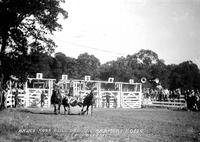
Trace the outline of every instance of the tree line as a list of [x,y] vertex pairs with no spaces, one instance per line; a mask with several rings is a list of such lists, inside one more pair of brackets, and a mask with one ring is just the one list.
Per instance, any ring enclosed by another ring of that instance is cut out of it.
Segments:
[[147,82],[142,86],[146,87],[155,88],[157,84],[151,80],[158,78],[162,86],[171,90],[174,90],[180,88],[186,90],[200,90],[200,72],[198,66],[191,61],[186,61],[181,63],[177,65],[173,64],[169,65],[165,65],[164,60],[158,58],[158,55],[154,52],[150,50],[142,50],[132,55],[128,55],[125,57],[120,57],[116,60],[110,61],[104,64],[100,63],[99,59],[94,56],[87,53],[80,54],[77,58],[78,59],[67,56],[63,53],[59,52],[55,53],[54,57],[46,53],[34,52],[26,56],[20,56],[16,58],[8,59],[5,68],[4,66],[5,71],[4,74],[8,79],[10,75],[14,75],[21,79],[19,80],[25,81],[27,77],[35,77],[36,73],[43,73],[44,78],[54,78],[58,80],[61,79],[62,74],[67,74],[70,79],[84,79],[84,75],[90,75],[92,80],[108,80],[109,77],[114,77],[115,81],[127,82],[131,79],[134,79],[135,82],[141,82],[141,78],[143,77],[147,78]]

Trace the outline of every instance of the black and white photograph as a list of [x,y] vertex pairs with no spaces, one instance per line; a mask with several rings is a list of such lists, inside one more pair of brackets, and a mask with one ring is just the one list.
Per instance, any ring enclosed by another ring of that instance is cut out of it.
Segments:
[[200,11],[200,0],[0,0],[0,130],[0,142],[196,142],[200,141]]

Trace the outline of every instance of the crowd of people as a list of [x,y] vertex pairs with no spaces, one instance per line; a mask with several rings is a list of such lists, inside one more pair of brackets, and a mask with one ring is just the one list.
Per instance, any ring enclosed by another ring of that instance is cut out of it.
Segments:
[[197,89],[197,91],[192,90],[188,90],[184,92],[184,94],[186,97],[187,106],[188,110],[195,111],[200,111],[200,93]]
[[178,89],[174,90],[162,89],[150,89],[148,88],[143,90],[143,97],[146,99],[150,99],[152,101],[156,101],[173,102],[179,102],[186,103],[187,109],[191,111],[200,111],[200,94],[199,90],[184,90]]

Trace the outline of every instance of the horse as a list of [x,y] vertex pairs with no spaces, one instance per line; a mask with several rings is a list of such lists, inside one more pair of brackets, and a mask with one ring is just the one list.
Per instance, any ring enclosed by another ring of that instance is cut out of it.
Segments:
[[63,98],[59,90],[60,89],[56,89],[56,91],[54,88],[52,94],[51,99],[51,103],[54,107],[54,114],[57,114],[56,104],[57,106],[58,104],[58,114],[61,114],[60,113],[60,107],[62,104]]
[[69,98],[65,96],[62,101],[62,104],[64,108],[64,113],[65,115],[67,110],[66,109],[67,106],[68,110],[68,114],[70,114],[70,103]]
[[[89,94],[86,94],[88,95],[84,98],[82,107],[81,114],[84,114],[86,111],[88,116],[89,107],[91,106],[91,116],[93,112],[93,104],[95,103],[94,92],[95,88],[93,88]],[[84,112],[83,110],[86,105],[86,109]]]

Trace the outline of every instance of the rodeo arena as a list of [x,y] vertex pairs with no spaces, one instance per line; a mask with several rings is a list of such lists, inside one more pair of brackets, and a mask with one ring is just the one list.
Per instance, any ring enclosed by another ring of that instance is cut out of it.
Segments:
[[[179,89],[172,91],[167,89],[163,89],[161,85],[159,85],[159,79],[153,80],[158,84],[157,89],[142,88],[142,84],[148,80],[143,77],[140,83],[135,83],[133,79],[130,79],[129,82],[114,82],[114,78],[109,78],[108,81],[104,81],[90,80],[90,76],[85,76],[85,79],[83,80],[68,79],[68,75],[62,75],[62,79],[57,82],[55,79],[43,78],[43,73],[37,73],[36,78],[29,78],[25,84],[19,83],[17,77],[11,76],[10,80],[7,84],[7,89],[3,91],[1,99],[1,106],[5,106],[6,108],[23,107],[27,108],[31,107],[46,108],[50,108],[53,103],[59,104],[59,101],[54,103],[53,97],[55,93],[55,101],[59,100],[58,94],[60,94],[61,98],[66,98],[66,107],[72,107],[78,105],[82,108],[85,97],[91,93],[93,94],[93,102],[88,105],[97,108],[132,108],[155,107],[161,107],[172,108],[185,109],[189,111],[200,111],[200,95],[199,91],[189,90],[183,92]],[[54,112],[57,113],[56,106]],[[68,115],[70,112],[68,110]],[[60,105],[63,103],[62,101]]]
[[10,76],[10,79],[7,83],[7,88],[3,92],[1,96],[0,127],[0,141],[4,142],[5,140],[16,141],[42,141],[66,141],[81,141],[86,142],[95,141],[99,142],[132,141],[166,141],[200,141],[200,128],[199,113],[200,107],[199,102],[199,92],[196,90],[188,90],[184,92],[180,89],[172,91],[162,87],[158,78],[151,80],[157,84],[156,89],[144,88],[144,84],[148,81],[144,76],[137,84],[132,78],[127,82],[115,82],[111,76],[107,81],[91,80],[91,76],[85,76],[83,80],[69,79],[67,75],[63,75],[59,81],[49,78],[43,78],[43,73],[37,73],[35,78],[28,78],[26,82],[22,83],[14,76]]

